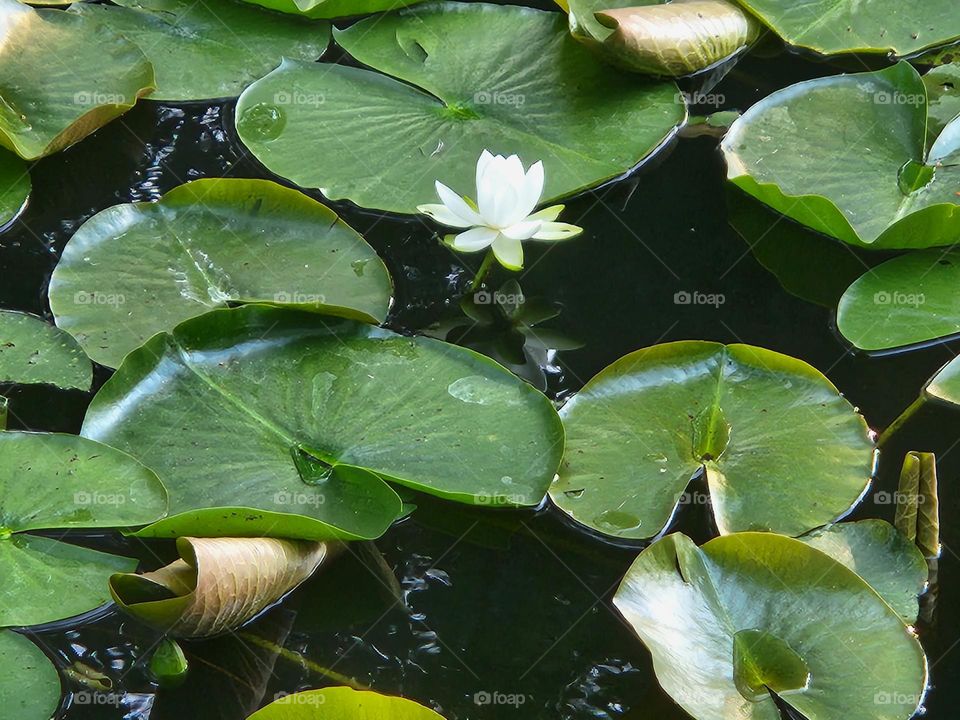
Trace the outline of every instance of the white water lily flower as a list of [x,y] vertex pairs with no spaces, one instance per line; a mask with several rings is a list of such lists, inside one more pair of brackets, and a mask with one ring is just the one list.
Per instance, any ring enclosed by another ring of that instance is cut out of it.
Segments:
[[525,172],[521,161],[517,155],[507,157],[495,156],[485,149],[477,162],[476,179],[477,203],[472,203],[437,180],[436,188],[442,204],[420,205],[417,210],[444,225],[457,228],[471,228],[454,236],[448,236],[447,242],[456,250],[470,252],[491,248],[497,260],[505,267],[512,270],[521,270],[523,263],[522,240],[560,241],[574,237],[583,231],[577,226],[555,221],[565,206],[556,205],[534,213],[544,189],[544,169],[541,161],[536,162]]

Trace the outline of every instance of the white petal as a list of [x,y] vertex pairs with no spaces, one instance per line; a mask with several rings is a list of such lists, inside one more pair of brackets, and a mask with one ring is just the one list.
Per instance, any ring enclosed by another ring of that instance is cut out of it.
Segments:
[[459,227],[466,227],[483,224],[480,215],[469,206],[464,199],[441,182],[437,181],[435,184],[438,195],[443,203],[452,213],[460,218],[464,224],[455,226]]
[[[499,228],[514,224],[518,199],[515,189],[510,184],[502,184],[494,189],[492,202],[489,208],[489,214],[483,213],[484,220],[490,225]],[[524,219],[521,215],[518,219]]]
[[491,156],[484,167],[482,173],[478,167],[477,188],[477,203],[480,216],[489,222],[495,205],[495,198],[498,188],[503,185],[499,178],[499,156]]
[[531,214],[538,204],[543,191],[544,181],[544,170],[542,162],[538,161],[532,165],[527,172],[522,185],[522,189],[519,194],[519,201],[517,207],[518,212],[522,212],[522,217],[524,218]]
[[538,220],[530,220],[528,219],[501,229],[501,233],[506,237],[517,240],[525,240],[535,236],[536,233],[540,230],[543,223]]
[[428,216],[437,222],[447,226],[461,228],[471,227],[475,224],[468,222],[456,214],[445,205],[439,204],[426,204],[417,207],[418,212]]
[[493,242],[492,249],[497,260],[506,268],[512,270],[518,270],[522,269],[523,261],[523,251],[521,241],[509,238],[500,233]]
[[453,240],[452,247],[457,250],[467,252],[474,252],[482,250],[490,246],[497,239],[499,232],[489,227],[476,227],[459,234]]
[[479,190],[483,181],[482,180],[484,174],[494,156],[489,151],[485,149],[481,154],[477,164],[476,175],[476,183],[477,193],[479,196]]
[[531,237],[537,240],[553,241],[570,239],[577,236],[583,232],[583,229],[575,225],[559,222],[542,222],[540,230]]
[[524,186],[526,181],[523,165],[518,155],[511,155],[504,161],[504,173],[507,180],[514,188],[518,195]]
[[562,205],[554,205],[541,210],[529,216],[525,219],[531,220],[552,221],[557,219],[566,206]]

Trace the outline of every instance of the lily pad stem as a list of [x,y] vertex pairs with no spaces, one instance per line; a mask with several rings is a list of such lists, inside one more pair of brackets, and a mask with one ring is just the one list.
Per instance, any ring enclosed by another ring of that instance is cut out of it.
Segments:
[[492,250],[488,250],[485,257],[477,271],[475,276],[468,290],[468,293],[474,293],[480,288],[484,280],[495,262],[495,257]]

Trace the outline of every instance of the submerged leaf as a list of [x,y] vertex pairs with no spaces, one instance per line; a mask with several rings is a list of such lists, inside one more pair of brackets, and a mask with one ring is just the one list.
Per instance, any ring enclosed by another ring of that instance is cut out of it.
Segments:
[[728,165],[729,180],[773,209],[813,229],[858,247],[881,249],[911,249],[950,245],[960,240],[960,156],[960,118],[944,130],[930,151],[926,152],[927,98],[923,81],[908,62],[876,72],[830,76],[800,83],[778,91],[755,104],[733,125],[721,145]]
[[260,302],[289,306],[376,323],[384,321],[391,300],[392,282],[384,264],[360,235],[325,206],[299,192],[266,180],[228,179],[203,179],[175,187],[157,202],[117,205],[102,211],[84,223],[67,244],[50,280],[50,304],[58,325],[72,334],[96,362],[116,368],[126,354],[159,332],[168,331],[186,319],[229,304]]
[[827,555],[799,541],[770,533],[740,533],[714,539],[699,548],[685,535],[669,535],[644,550],[629,569],[613,602],[649,649],[660,685],[680,706],[698,720],[775,720],[781,717],[773,696],[811,720],[907,720],[919,708],[928,675],[922,646],[897,615],[861,577]]
[[369,691],[358,691],[348,687],[331,687],[322,689],[297,693],[280,698],[252,715],[248,720],[311,720],[322,716],[326,720],[444,720],[439,714],[410,700],[384,695]]
[[61,692],[60,678],[55,667],[41,650],[27,638],[10,630],[0,630],[0,705],[4,716],[13,720],[50,720],[58,708]]
[[[103,27],[93,19],[53,9],[36,10],[15,0],[0,0],[0,46],[0,143],[25,159],[32,160],[64,149],[133,107],[138,98],[154,90],[154,74],[152,66],[133,42]],[[51,52],[67,60],[51,62]]]
[[140,532],[141,536],[270,536],[309,539],[370,539],[378,537],[405,511],[399,497],[385,480],[459,502],[504,506],[538,505],[559,465],[563,444],[563,428],[549,399],[490,360],[460,347],[425,338],[401,336],[369,325],[258,305],[210,312],[153,339],[130,355],[95,397],[84,420],[83,434],[129,451],[156,471],[171,490],[171,517]]
[[119,607],[130,615],[175,637],[209,637],[238,627],[257,615],[303,582],[323,563],[330,560],[340,549],[338,544],[265,538],[195,538],[181,537],[176,542],[181,559],[158,570],[142,574],[118,574],[110,577],[110,592]]
[[[243,142],[268,169],[304,187],[318,188],[331,200],[349,199],[362,207],[413,214],[421,204],[436,203],[436,180],[463,194],[474,189],[476,160],[484,149],[505,156],[517,154],[527,165],[541,159],[545,170],[544,205],[626,173],[665,141],[685,119],[685,107],[673,83],[637,83],[636,78],[608,67],[568,36],[561,14],[478,2],[438,2],[366,19],[334,33],[338,43],[359,63],[373,69],[289,61],[246,89],[236,108],[236,129]],[[277,102],[293,95],[301,99],[296,103]]]
[[248,85],[277,66],[283,57],[313,62],[324,53],[331,37],[329,24],[308,22],[263,11],[258,8],[230,0],[204,0],[198,3],[187,0],[118,0],[118,5],[83,3],[73,5],[70,11],[90,18],[137,43],[155,67],[158,87],[149,99],[180,102],[236,96]]
[[[571,5],[571,25],[574,37],[598,52],[607,60],[626,69],[647,74],[674,77],[689,75],[708,69],[738,53],[755,40],[759,32],[759,23],[736,4],[725,0],[689,0],[664,4],[649,4],[621,2],[597,2],[593,0],[572,0]],[[593,11],[595,22],[584,22],[583,15]]]
[[924,557],[933,558],[940,554],[938,485],[935,454],[927,452],[910,451],[905,456],[900,478],[896,508],[895,526],[910,541],[915,543]]
[[822,374],[802,361],[754,346],[688,341],[658,345],[631,353],[602,370],[560,411],[568,439],[561,471],[549,491],[554,503],[579,522],[608,535],[629,538],[652,538],[669,522],[695,472],[705,469],[713,512],[721,534],[743,530],[768,530],[796,536],[834,520],[859,500],[871,476],[873,448],[863,419]]
[[34,315],[10,310],[0,310],[0,382],[20,384],[48,384],[67,389],[89,390],[92,382],[93,369],[90,361],[78,343],[67,333]]

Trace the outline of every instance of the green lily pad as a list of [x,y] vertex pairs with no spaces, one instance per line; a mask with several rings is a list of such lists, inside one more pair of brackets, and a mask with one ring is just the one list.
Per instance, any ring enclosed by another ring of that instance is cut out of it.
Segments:
[[896,614],[861,577],[827,555],[797,540],[769,533],[742,533],[717,538],[698,548],[686,535],[669,535],[647,548],[631,566],[613,601],[651,653],[660,685],[684,710],[699,720],[778,720],[781,716],[771,693],[810,720],[906,720],[919,708],[926,682],[926,663],[921,645]]
[[167,506],[166,492],[155,474],[127,454],[87,439],[71,435],[18,432],[1,432],[0,439],[0,565],[4,581],[0,588],[0,627],[46,623],[83,613],[110,601],[107,580],[112,573],[132,571],[137,561],[61,542],[52,538],[33,535],[27,531],[126,527],[151,523],[163,515]]
[[14,154],[0,147],[0,228],[16,218],[25,206],[31,190],[31,182],[27,164]]
[[[154,89],[153,67],[134,43],[100,25],[94,19],[53,9],[34,9],[15,0],[0,0],[0,13],[4,14],[3,49],[0,61],[0,144],[26,159],[35,159],[66,148],[133,107],[138,98]],[[56,48],[56,57],[51,56],[51,48]]]
[[543,203],[589,188],[627,172],[669,137],[686,116],[674,83],[649,84],[610,68],[569,37],[561,14],[518,7],[449,2],[426,5],[362,21],[334,34],[338,43],[358,61],[386,74],[342,65],[318,65],[289,61],[244,91],[237,105],[237,130],[244,143],[270,170],[304,187],[320,188],[330,199],[349,199],[359,206],[412,214],[418,205],[436,202],[436,179],[463,194],[474,195],[476,163],[484,148],[499,154],[518,154],[527,165],[542,159],[546,178]]
[[4,670],[0,677],[0,703],[6,716],[20,720],[50,720],[60,705],[61,685],[57,670],[44,653],[32,642],[24,636],[9,630],[0,630],[0,666]]
[[156,70],[157,88],[149,99],[175,102],[237,96],[248,85],[276,67],[284,57],[313,62],[324,53],[330,41],[330,24],[311,22],[267,12],[243,3],[230,0],[208,0],[198,3],[187,0],[118,0],[119,6],[83,3],[72,6],[71,11],[90,18],[135,42],[142,48]]
[[92,365],[80,345],[67,333],[37,316],[12,310],[0,310],[0,382],[23,384],[49,384],[65,389],[89,390],[92,382]]
[[322,716],[326,720],[443,720],[441,715],[415,702],[403,698],[384,695],[370,691],[358,691],[348,687],[331,687],[323,689],[296,693],[278,699],[250,716],[249,720],[314,720]]
[[819,371],[799,360],[754,346],[685,341],[659,345],[630,353],[598,373],[561,410],[568,443],[561,470],[549,493],[555,504],[577,521],[610,536],[641,539],[654,536],[667,525],[694,473],[705,469],[714,516],[721,533],[761,529],[795,536],[835,520],[860,499],[871,477],[873,448],[864,420]]
[[927,153],[926,147],[927,95],[922,79],[908,63],[903,62],[882,71],[822,78],[801,83],[772,94],[749,109],[731,128],[722,144],[731,181],[774,209],[818,231],[857,246],[884,249],[932,247],[960,242],[960,199],[956,194],[960,179],[960,121],[945,129]]
[[871,586],[898,614],[906,624],[916,622],[919,609],[918,597],[924,590],[929,572],[924,556],[916,544],[899,532],[893,525],[878,519],[870,519],[857,522],[837,524],[798,539],[822,552],[852,570]]
[[850,285],[841,298],[838,306],[837,325],[842,334],[858,348],[869,351],[889,349],[930,341],[960,332],[960,296],[956,293],[960,282],[960,253],[929,250],[902,255],[871,269]]
[[83,425],[83,434],[130,452],[157,472],[171,491],[171,517],[141,532],[140,536],[273,536],[321,540],[376,538],[403,512],[401,500],[384,479],[459,502],[527,507],[541,502],[562,455],[563,430],[553,406],[544,396],[492,361],[471,351],[430,339],[405,337],[365,324],[255,305],[235,309],[214,311],[184,323],[130,354],[93,400]]
[[937,138],[948,123],[960,114],[960,63],[951,63],[931,70],[922,77],[928,96],[928,144],[932,144]]
[[960,18],[953,0],[926,0],[917,3],[894,0],[816,0],[800,3],[794,0],[735,0],[759,18],[789,45],[808,49],[823,55],[846,53],[877,54],[904,56],[949,43],[960,38]]
[[325,18],[330,19],[344,17],[364,15],[396,9],[421,2],[423,0],[245,0],[279,12],[301,15],[310,18]]
[[104,210],[83,224],[66,246],[50,281],[50,305],[59,326],[73,335],[96,362],[116,368],[126,354],[157,333],[169,330],[184,320],[228,304],[258,302],[293,306],[375,323],[384,321],[391,301],[392,283],[384,264],[364,239],[328,208],[297,191],[263,180],[202,179],[172,189],[157,202],[119,205]]

